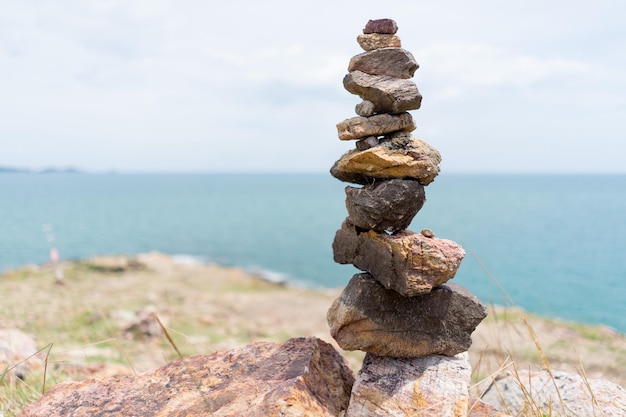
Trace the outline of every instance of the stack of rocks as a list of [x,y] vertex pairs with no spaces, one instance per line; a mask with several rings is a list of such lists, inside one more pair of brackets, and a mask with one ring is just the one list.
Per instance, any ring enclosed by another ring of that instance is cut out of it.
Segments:
[[[441,404],[447,403],[450,409],[467,408],[470,367],[466,353],[471,343],[471,334],[486,315],[485,306],[462,286],[445,283],[453,278],[465,254],[459,245],[450,240],[436,238],[429,228],[416,233],[406,229],[425,202],[425,187],[438,176],[441,157],[438,151],[422,140],[412,137],[411,133],[416,127],[409,110],[419,109],[422,99],[417,87],[411,79],[418,66],[411,53],[401,48],[396,22],[390,19],[369,20],[357,41],[366,52],[352,57],[343,84],[348,91],[361,97],[363,101],[356,106],[357,116],[337,124],[340,140],[356,140],[356,147],[343,155],[331,169],[331,174],[341,181],[362,185],[345,187],[348,216],[336,234],[333,244],[334,260],[342,264],[352,264],[364,272],[354,276],[327,313],[331,335],[343,349],[367,351],[363,366],[356,381],[347,415],[392,415],[399,410],[416,411],[425,415],[447,415]],[[427,385],[439,393],[434,396],[416,395],[416,387]],[[427,379],[441,379],[435,387]],[[428,408],[436,403],[437,409]]]

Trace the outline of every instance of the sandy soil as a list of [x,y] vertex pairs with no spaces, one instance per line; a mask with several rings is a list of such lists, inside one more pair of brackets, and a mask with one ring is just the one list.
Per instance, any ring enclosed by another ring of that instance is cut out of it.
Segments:
[[[82,369],[75,378],[85,377],[87,368],[100,376],[143,371],[165,364],[177,356],[176,349],[183,355],[204,354],[260,340],[283,342],[291,337],[316,336],[335,345],[327,330],[326,311],[341,290],[316,291],[286,287],[264,281],[234,268],[177,262],[171,257],[152,252],[133,258],[99,258],[83,263],[66,263],[64,285],[55,284],[51,266],[33,267],[0,275],[1,290],[0,295],[0,328],[17,328],[35,335],[41,348],[52,343],[48,359],[58,372],[75,367]],[[584,373],[590,378],[603,377],[626,387],[626,337],[606,327],[586,326],[535,317],[517,309],[490,308],[490,315],[475,331],[470,356],[478,391],[499,369],[538,369],[544,366],[543,355],[552,369]],[[172,341],[168,341],[153,320],[143,328],[129,328],[128,322],[141,316],[136,312],[154,314],[163,322]],[[356,373],[364,353],[341,351]]]

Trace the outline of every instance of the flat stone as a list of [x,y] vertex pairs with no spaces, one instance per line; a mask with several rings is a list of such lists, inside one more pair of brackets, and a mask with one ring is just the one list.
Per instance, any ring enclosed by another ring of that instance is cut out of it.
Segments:
[[357,376],[353,389],[349,407],[344,417],[428,416],[445,417],[468,416],[469,391],[471,372],[471,367],[467,353],[461,353],[452,357],[437,355],[431,355],[419,358],[403,359],[377,356],[367,353],[364,359],[363,366]]
[[20,415],[24,417],[103,416],[158,416],[162,417],[239,416],[336,416],[346,410],[354,377],[343,358],[331,345],[315,337],[291,339],[283,344],[260,342],[231,350],[177,360],[163,367],[143,374],[99,380],[94,379],[57,385],[47,392],[35,403],[26,407]]
[[355,111],[359,116],[368,117],[373,115],[375,111],[375,104],[369,101],[365,100],[355,106]]
[[422,207],[426,199],[424,187],[415,180],[393,179],[374,183],[360,188],[346,186],[346,207],[349,214],[349,219],[351,223],[360,228],[370,230],[395,232],[407,228],[416,214]]
[[380,140],[379,145],[363,150],[353,149],[344,154],[333,166],[330,171],[333,176],[341,181],[358,184],[368,184],[383,179],[401,178],[418,180],[423,186],[431,183],[439,173],[439,164],[441,160],[441,156],[438,151],[422,140],[411,137],[410,133],[394,133]]
[[419,66],[411,53],[401,48],[382,48],[362,53],[352,57],[349,63],[348,71],[360,71],[372,75],[384,75],[396,78],[407,79],[412,77]]
[[[552,371],[552,375],[545,370],[539,371],[520,370],[503,376],[498,376],[482,397],[483,401],[503,410],[507,410],[514,415],[592,416],[626,416],[626,390],[617,384],[601,379],[587,379],[578,374],[569,373],[558,371]],[[528,400],[529,394],[532,399],[532,410]]]
[[387,18],[370,20],[369,20],[363,30],[364,34],[376,33],[383,34],[395,34],[398,29],[397,23],[392,19]]
[[405,297],[392,290],[385,289],[380,283],[369,274],[363,273],[354,276],[328,310],[327,317],[331,334],[341,348],[348,350],[360,350],[382,356],[413,358],[436,354],[451,356],[467,351],[471,344],[471,334],[486,315],[486,307],[466,289],[458,285],[450,283],[434,288],[430,293],[415,297]]
[[359,139],[371,136],[381,136],[389,133],[398,132],[410,132],[416,129],[412,116],[407,112],[396,115],[386,114],[378,114],[368,117],[363,117],[359,116],[345,120],[337,124],[338,135],[340,140],[348,140]]
[[363,50],[368,51],[377,49],[381,48],[394,47],[401,48],[401,39],[397,36],[389,34],[377,34],[373,33],[371,34],[363,34],[357,36],[357,41],[360,46]]
[[408,79],[397,78],[386,75],[370,75],[360,71],[356,70],[350,72],[344,77],[343,82],[344,88],[351,93],[358,95],[364,100],[374,102],[377,113],[400,113],[406,111],[419,109],[421,105],[422,97],[415,83]]
[[452,240],[425,237],[421,234],[406,230],[399,231],[391,235],[370,230],[358,229],[348,217],[336,233],[333,243],[334,260],[341,264],[352,264],[357,268],[369,273],[386,288],[391,289],[406,297],[426,294],[433,288],[444,283],[453,278],[465,255],[464,250]]

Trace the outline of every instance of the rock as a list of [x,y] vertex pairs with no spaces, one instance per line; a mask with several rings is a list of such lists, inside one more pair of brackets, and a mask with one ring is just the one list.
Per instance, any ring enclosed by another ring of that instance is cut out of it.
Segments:
[[373,115],[375,111],[375,104],[369,101],[365,100],[355,106],[355,111],[359,116],[368,117]]
[[379,141],[377,137],[375,136],[369,136],[371,137],[364,138],[357,141],[355,146],[357,150],[364,150],[378,145]]
[[352,264],[359,269],[369,273],[386,288],[391,289],[404,296],[409,297],[426,294],[433,288],[444,283],[453,278],[465,254],[464,250],[452,240],[425,237],[420,233],[403,230],[391,235],[370,230],[359,230],[348,218],[336,233],[333,243],[334,261],[343,264]]
[[419,67],[413,55],[409,52],[401,48],[381,48],[374,50],[365,52],[352,57],[349,63],[348,71],[360,71],[372,75],[384,75],[396,78],[405,79],[411,78]]
[[346,186],[346,207],[349,215],[349,219],[352,224],[362,229],[393,232],[407,228],[416,214],[422,207],[426,199],[423,185],[414,180],[392,179],[365,186],[361,188]]
[[434,232],[430,229],[426,228],[422,230],[421,233],[424,237],[430,238],[434,238],[435,236]]
[[167,327],[167,320],[165,316],[159,314],[155,306],[145,306],[137,311],[117,310],[111,312],[111,318],[115,320],[119,329],[126,339],[130,340],[140,338],[158,338],[162,336],[162,329],[156,317]]
[[364,34],[376,33],[381,34],[394,34],[398,31],[397,23],[391,19],[386,18],[382,19],[369,20],[363,30]]
[[556,371],[552,371],[554,378],[545,370],[540,371],[518,370],[517,375],[510,373],[503,377],[496,378],[481,399],[485,402],[491,404],[514,415],[540,415],[577,416],[626,416],[626,390],[617,384],[601,379],[586,379],[577,374]]
[[363,34],[357,36],[357,41],[363,50],[368,51],[377,49],[381,48],[394,47],[401,48],[401,40],[398,36],[387,34],[376,34]]
[[428,294],[416,297],[405,297],[392,290],[386,289],[368,273],[362,273],[354,276],[338,298],[332,304],[327,314],[331,334],[342,349],[349,350],[360,350],[382,356],[413,358],[436,354],[452,356],[467,350],[471,344],[471,334],[486,315],[486,308],[478,299],[461,286],[454,284],[446,284],[435,288]]
[[439,152],[422,140],[413,138],[409,133],[396,133],[383,138],[378,145],[364,150],[353,149],[344,154],[333,166],[330,171],[333,176],[341,181],[359,184],[370,184],[382,179],[402,178],[418,180],[423,186],[431,183],[439,173],[439,164],[442,160]]
[[260,342],[232,350],[177,360],[163,367],[144,374],[101,380],[93,380],[56,385],[38,401],[23,410],[21,417],[102,416],[158,416],[162,417],[227,416],[337,416],[347,408],[354,377],[343,359],[332,346],[316,338],[294,338],[283,344]]
[[39,354],[34,337],[17,329],[0,329],[0,383],[5,377],[24,379],[31,370],[40,368],[43,364],[45,352]]
[[145,265],[136,259],[123,256],[97,256],[84,262],[87,267],[98,271],[112,273],[120,273],[132,270],[139,270],[145,268]]
[[340,140],[346,140],[359,139],[371,136],[381,136],[386,134],[400,131],[405,132],[409,132],[415,130],[415,125],[411,115],[405,112],[397,115],[385,114],[379,114],[368,117],[356,117],[345,120],[337,124],[338,135]]
[[433,355],[411,359],[398,359],[367,354],[355,381],[349,407],[344,417],[432,416],[441,417],[452,417],[467,416],[468,409],[471,368],[467,353],[462,353],[452,357]]
[[348,73],[343,80],[344,88],[351,93],[358,95],[364,100],[374,102],[377,113],[400,113],[406,111],[419,109],[421,105],[422,97],[415,83],[408,79],[397,78],[386,75],[370,75],[360,71],[356,70]]

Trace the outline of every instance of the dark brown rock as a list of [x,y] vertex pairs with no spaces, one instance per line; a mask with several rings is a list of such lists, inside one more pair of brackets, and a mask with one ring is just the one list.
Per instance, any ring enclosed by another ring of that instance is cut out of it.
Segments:
[[353,388],[349,407],[344,417],[430,416],[434,417],[447,416],[467,416],[471,370],[467,352],[452,357],[437,355],[431,355],[419,358],[404,359],[378,356],[367,353]]
[[357,150],[365,150],[378,145],[379,141],[377,137],[375,136],[371,136],[358,140],[355,145]]
[[363,50],[368,51],[377,49],[382,48],[392,47],[401,48],[401,40],[398,36],[387,34],[363,34],[357,36],[357,41]]
[[24,417],[107,416],[158,416],[162,417],[239,416],[253,417],[270,416],[337,416],[347,408],[354,378],[345,361],[330,344],[313,337],[292,339],[283,344],[261,342],[228,351],[185,358],[145,374],[101,380],[93,380],[56,385],[35,403],[26,407],[20,415]]
[[369,20],[363,30],[364,34],[376,33],[381,34],[395,34],[398,29],[397,24],[394,20],[387,18],[381,19]]
[[486,315],[486,308],[477,298],[464,288],[455,284],[446,284],[433,289],[429,294],[416,297],[405,297],[392,290],[386,289],[368,273],[362,273],[354,276],[338,298],[334,301],[327,314],[331,334],[341,348],[348,350],[360,350],[382,356],[413,358],[436,354],[452,356],[467,350],[471,344],[471,334]]
[[574,374],[558,371],[538,371],[520,370],[497,378],[482,397],[483,401],[503,410],[508,410],[514,415],[596,416],[626,416],[626,390],[620,386],[609,381],[601,379],[587,379],[578,374]]
[[333,243],[334,261],[343,264],[352,264],[356,267],[371,274],[384,286],[395,291],[404,296],[410,297],[427,293],[433,288],[444,283],[453,278],[465,254],[462,248],[452,240],[425,237],[420,233],[403,230],[391,235],[370,230],[366,231],[356,228],[348,218],[336,233]]
[[353,71],[357,70],[372,75],[384,75],[396,78],[407,79],[412,77],[419,66],[411,53],[401,48],[384,48],[362,53],[355,56],[349,61],[348,71]]
[[341,181],[359,184],[368,184],[384,179],[401,178],[418,180],[422,185],[427,185],[435,179],[439,172],[438,164],[442,161],[439,152],[422,140],[411,137],[410,133],[396,133],[387,136],[380,141],[379,145],[363,150],[355,149],[344,154],[333,166],[330,171],[333,176]]
[[398,132],[410,132],[415,130],[415,125],[411,115],[405,112],[396,115],[386,114],[378,114],[368,117],[363,117],[359,116],[345,120],[337,124],[338,135],[340,140],[350,140],[359,139],[371,136],[381,136],[389,133]]
[[392,77],[385,75],[370,75],[357,70],[349,73],[344,77],[343,84],[346,90],[353,94],[359,95],[364,100],[374,102],[377,113],[400,113],[406,111],[419,109],[421,105],[422,97],[416,85],[411,80]]
[[426,199],[424,187],[415,180],[392,179],[365,186],[361,188],[346,186],[346,205],[350,222],[361,229],[372,229],[381,232],[385,230],[391,232],[406,229],[416,214],[422,207]]

